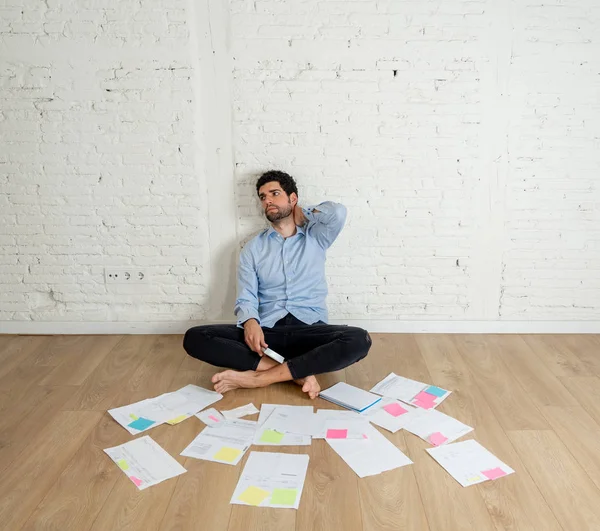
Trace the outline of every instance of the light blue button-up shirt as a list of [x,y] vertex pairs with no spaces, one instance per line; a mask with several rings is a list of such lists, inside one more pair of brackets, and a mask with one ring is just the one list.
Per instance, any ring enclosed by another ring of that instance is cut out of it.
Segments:
[[290,313],[306,324],[312,324],[318,321],[327,322],[328,316],[325,299],[328,292],[325,275],[326,251],[341,232],[346,219],[346,208],[341,204],[330,202],[324,202],[316,206],[303,209],[308,222],[302,227],[298,226],[295,234],[285,239],[272,227],[263,231],[246,244],[241,253],[238,271],[238,295],[235,306],[238,327],[251,318],[256,319],[262,327],[271,328],[276,322]]

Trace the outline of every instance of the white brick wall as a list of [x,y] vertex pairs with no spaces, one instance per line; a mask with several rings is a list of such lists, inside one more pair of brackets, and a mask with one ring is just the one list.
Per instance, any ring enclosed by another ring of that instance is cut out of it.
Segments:
[[[179,321],[230,316],[234,264],[222,258],[264,224],[255,199],[254,180],[261,171],[274,168],[288,171],[299,180],[302,204],[333,198],[349,206],[348,226],[329,254],[330,312],[333,319],[408,320],[591,320],[600,318],[600,193],[597,174],[599,165],[600,9],[595,0],[558,0],[551,5],[535,0],[354,0],[230,0],[228,13],[216,15],[223,6],[215,0],[137,2],[109,0],[6,0],[0,9],[0,320],[93,321]],[[144,290],[126,293],[122,286],[104,286],[104,266],[144,265],[153,279]],[[228,201],[238,218],[229,220]],[[208,47],[193,46],[194,35]]]
[[[102,0],[6,0],[0,8],[0,189],[0,320],[93,321],[163,321],[205,318],[208,289],[209,248],[207,238],[205,183],[203,169],[193,162],[196,149],[194,114],[193,73],[184,0],[141,2]],[[107,266],[143,266],[152,280],[147,286],[105,285],[103,270]]]

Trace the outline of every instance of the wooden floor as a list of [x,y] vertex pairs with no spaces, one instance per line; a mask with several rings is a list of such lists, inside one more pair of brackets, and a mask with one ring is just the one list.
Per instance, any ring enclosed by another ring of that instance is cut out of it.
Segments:
[[[412,458],[415,464],[362,480],[321,440],[314,440],[311,447],[285,447],[279,451],[310,454],[309,468],[299,511],[256,508],[228,504],[244,462],[234,467],[178,456],[204,425],[194,417],[176,426],[161,425],[147,433],[188,469],[187,473],[140,492],[101,450],[128,441],[132,437],[109,417],[105,410],[177,389],[190,382],[207,388],[215,369],[187,357],[181,346],[182,336],[0,336],[0,528],[12,531],[28,529],[123,531],[128,530],[320,530],[510,531],[600,530],[600,336],[480,335],[373,335],[373,347],[367,359],[345,371],[327,376],[325,385],[341,380],[368,389],[391,371],[454,391],[439,409],[476,428],[472,436],[515,470],[515,475],[463,489],[424,450],[428,444],[406,432],[381,432]],[[295,384],[282,384],[267,389],[230,392],[216,407],[226,409],[249,403],[309,404]],[[318,399],[312,405],[331,409],[332,404]]]

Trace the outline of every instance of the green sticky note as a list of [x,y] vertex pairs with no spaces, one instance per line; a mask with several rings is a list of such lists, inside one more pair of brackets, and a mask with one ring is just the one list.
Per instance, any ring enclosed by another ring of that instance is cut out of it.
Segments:
[[271,505],[281,505],[286,506],[293,507],[295,503],[297,495],[297,489],[289,489],[277,488],[273,490],[270,502]]
[[123,470],[126,470],[130,467],[125,459],[121,459],[117,461],[118,466]]
[[261,442],[272,443],[276,443],[276,444],[281,442],[284,436],[284,434],[276,431],[267,429],[263,433],[260,439]]

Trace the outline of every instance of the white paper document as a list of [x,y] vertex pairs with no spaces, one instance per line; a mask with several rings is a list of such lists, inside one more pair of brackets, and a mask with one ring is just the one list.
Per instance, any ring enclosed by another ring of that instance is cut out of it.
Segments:
[[349,439],[341,440],[325,439],[331,447],[354,471],[361,478],[374,475],[410,464],[413,462],[374,427],[368,424],[367,439]]
[[287,406],[283,407],[278,407],[274,409],[262,425],[263,429],[275,430],[280,433],[288,433],[298,435],[303,435],[314,436],[319,430],[319,426],[317,423],[317,418],[312,411],[312,407],[307,408],[301,407],[292,407]]
[[291,508],[298,509],[307,471],[309,460],[309,456],[305,454],[290,454],[252,451],[250,454],[231,499],[230,503],[235,504],[279,508]]
[[369,392],[343,382],[338,383],[327,389],[319,393],[320,397],[338,405],[358,412],[362,412],[376,403],[382,398]]
[[208,426],[214,426],[223,424],[226,420],[224,416],[214,408],[209,408],[194,415]]
[[138,488],[142,490],[166,480],[187,472],[183,467],[149,436],[144,436],[118,446],[110,448],[104,450],[117,465]]
[[310,445],[312,440],[310,435],[301,435],[279,431],[268,426],[266,423],[269,417],[276,409],[289,410],[293,412],[309,414],[313,412],[312,406],[295,406],[272,404],[262,404],[258,422],[259,426],[254,437],[254,445],[280,446],[299,445],[303,446]]
[[475,440],[469,440],[432,448],[426,450],[456,481],[464,487],[477,484],[489,480],[493,480],[514,473],[513,469],[500,460]]
[[449,443],[465,435],[473,430],[473,428],[445,414],[433,409],[426,410],[416,408],[408,414],[404,429],[435,446],[439,446],[446,443]]
[[135,435],[166,422],[175,424],[193,415],[201,409],[221,399],[221,394],[190,384],[174,392],[164,394],[132,404],[109,410],[108,413],[131,434]]
[[252,415],[260,412],[252,403],[230,410],[221,410],[222,415],[227,419],[230,420],[243,417],[248,415]]
[[181,455],[209,461],[233,465],[237,465],[252,443],[257,426],[255,421],[238,419],[230,421],[225,421],[218,427],[207,427],[182,451]]
[[315,416],[317,420],[317,428],[316,432],[313,436],[314,438],[335,439],[363,439],[367,438],[367,432],[369,425],[367,419],[361,415],[353,411],[345,411],[325,409],[319,409]]
[[371,392],[384,396],[397,399],[409,404],[425,409],[433,409],[443,402],[452,392],[432,385],[399,376],[392,372],[387,377],[372,388]]
[[361,414],[369,421],[393,433],[403,428],[408,421],[410,417],[409,413],[415,409],[415,408],[407,404],[391,398],[384,397],[381,401]]

